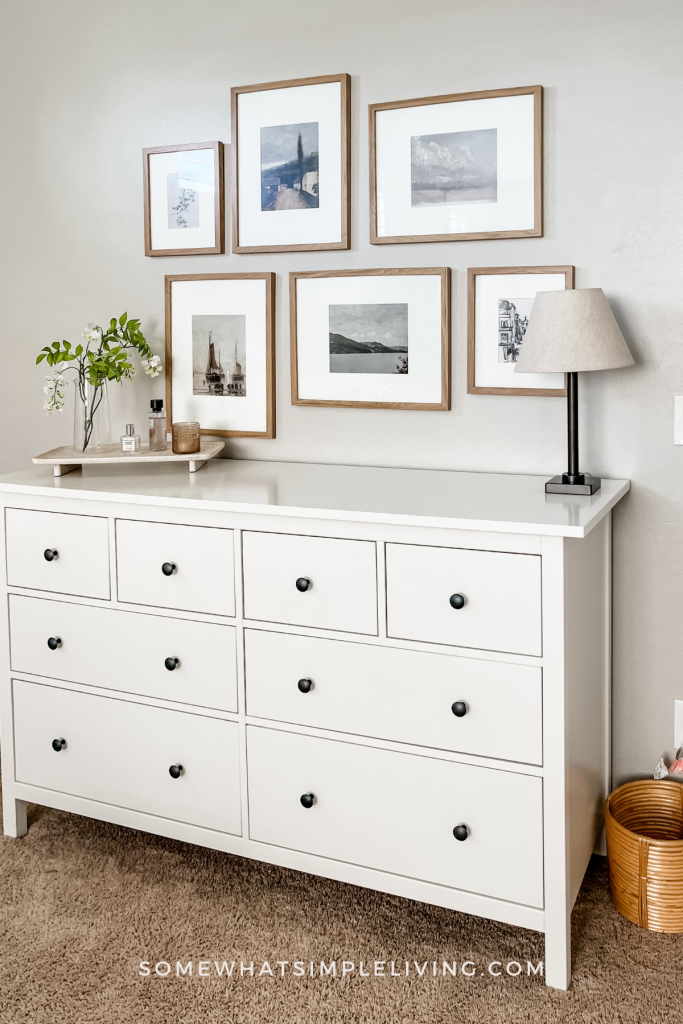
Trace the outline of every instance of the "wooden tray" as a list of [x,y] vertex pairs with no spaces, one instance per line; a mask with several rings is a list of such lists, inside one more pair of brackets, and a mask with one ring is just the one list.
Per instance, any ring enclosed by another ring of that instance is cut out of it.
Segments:
[[51,464],[54,469],[54,476],[59,477],[86,465],[104,464],[182,462],[189,463],[189,473],[196,472],[225,447],[225,441],[208,441],[202,438],[200,451],[192,454],[177,454],[172,451],[170,440],[168,450],[161,452],[149,452],[148,444],[142,444],[140,452],[122,453],[119,445],[108,446],[90,455],[70,446],[64,446],[43,453],[32,460],[36,464]]

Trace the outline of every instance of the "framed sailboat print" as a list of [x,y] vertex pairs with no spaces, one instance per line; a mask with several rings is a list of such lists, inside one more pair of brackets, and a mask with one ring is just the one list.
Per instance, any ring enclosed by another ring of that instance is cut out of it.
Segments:
[[185,421],[199,421],[203,436],[275,438],[275,391],[274,324],[275,273],[171,275],[165,277],[166,355],[166,404],[169,423]]

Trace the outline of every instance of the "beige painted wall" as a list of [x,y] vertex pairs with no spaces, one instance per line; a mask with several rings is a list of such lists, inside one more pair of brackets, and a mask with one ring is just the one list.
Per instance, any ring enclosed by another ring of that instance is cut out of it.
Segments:
[[[99,322],[124,310],[141,317],[155,348],[163,351],[163,274],[273,269],[278,275],[277,365],[278,379],[277,440],[231,443],[229,452],[239,458],[541,473],[564,469],[564,403],[555,399],[466,395],[466,270],[467,266],[576,264],[578,287],[604,287],[638,363],[631,369],[583,376],[581,396],[584,467],[600,475],[632,478],[634,489],[615,514],[615,778],[649,774],[661,753],[672,753],[673,699],[683,694],[683,449],[672,446],[672,395],[683,392],[681,291],[683,284],[683,91],[681,79],[683,8],[678,0],[467,0],[324,0],[305,6],[274,0],[24,0],[3,0],[1,36],[2,111],[1,270],[2,472],[25,465],[32,454],[70,440],[72,411],[48,420],[42,412],[43,369],[34,367],[36,349],[58,338],[77,339],[86,321]],[[353,215],[351,252],[152,259],[143,256],[141,150],[147,146],[230,138],[230,86],[341,72],[352,74]],[[368,241],[367,105],[371,102],[538,83],[545,87],[546,231],[542,239],[371,247]],[[453,409],[449,413],[293,408],[289,402],[286,276],[290,269],[421,266],[453,267]],[[113,426],[118,434],[130,418],[143,425],[149,398],[163,390],[140,378],[113,396]]]

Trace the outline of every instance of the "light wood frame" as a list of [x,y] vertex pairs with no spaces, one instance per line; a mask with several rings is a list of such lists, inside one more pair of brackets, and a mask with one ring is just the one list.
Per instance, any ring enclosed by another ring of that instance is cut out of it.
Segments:
[[215,437],[249,437],[269,439],[275,438],[276,403],[275,374],[275,300],[276,274],[272,272],[256,272],[239,274],[213,274],[169,275],[165,276],[165,393],[168,424],[170,429],[173,421],[172,414],[172,283],[177,282],[221,280],[265,280],[266,287],[266,430],[262,432],[252,431],[239,431],[212,429],[201,429],[199,434]]
[[[143,183],[145,255],[154,257],[161,256],[175,256],[221,254],[225,253],[225,215],[224,192],[224,148],[222,142],[217,142],[177,145],[143,149]],[[151,237],[150,188],[149,159],[150,155],[208,149],[214,149],[214,180],[215,186],[214,199],[215,243],[213,247],[195,248],[153,249]]]
[[475,386],[475,343],[476,321],[476,277],[484,275],[500,275],[563,274],[565,278],[565,289],[574,289],[574,266],[564,265],[560,266],[468,268],[467,327],[467,393],[474,394],[521,396],[566,397],[566,373],[565,377],[565,387],[561,389],[519,388],[492,388]]
[[[231,88],[231,146],[232,174],[231,191],[232,213],[232,252],[242,254],[269,252],[284,252],[350,249],[351,174],[350,159],[351,133],[350,74],[335,75],[289,80]],[[240,94],[330,83],[340,82],[341,104],[341,239],[337,242],[312,243],[265,246],[246,246],[239,243],[239,184],[238,141],[239,132],[238,113],[238,98]]]
[[[450,267],[438,268],[407,268],[290,272],[290,349],[291,371],[291,404],[299,406],[330,406],[334,407],[446,411],[450,409]],[[301,399],[298,395],[297,322],[297,283],[298,279],[313,278],[391,276],[415,276],[419,275],[440,276],[441,280],[441,401],[437,403],[368,402],[356,401]]]
[[[370,190],[370,243],[377,244],[416,243],[429,242],[538,237],[543,235],[543,116],[542,112],[543,90],[541,85],[535,86],[444,95],[401,101],[373,104],[369,106]],[[377,231],[376,134],[376,112],[401,108],[493,98],[518,96],[532,94],[534,98],[534,228],[522,230],[393,236],[378,236]]]

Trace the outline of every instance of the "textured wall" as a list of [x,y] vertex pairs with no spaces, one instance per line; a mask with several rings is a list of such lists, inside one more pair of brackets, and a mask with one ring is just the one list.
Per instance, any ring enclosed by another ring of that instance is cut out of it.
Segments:
[[[3,471],[21,467],[34,453],[70,440],[71,412],[47,420],[41,409],[42,368],[34,367],[35,350],[57,338],[77,339],[86,320],[101,321],[124,310],[141,317],[156,350],[163,351],[163,274],[272,269],[278,273],[277,369],[278,377],[277,440],[230,443],[230,453],[240,458],[537,473],[555,473],[564,465],[564,402],[554,399],[466,395],[466,270],[467,266],[575,264],[578,287],[603,286],[638,363],[632,369],[583,376],[581,397],[584,465],[596,474],[633,479],[633,490],[615,513],[615,778],[648,774],[661,753],[672,750],[673,698],[683,695],[683,485],[683,450],[672,445],[672,394],[683,393],[681,346],[681,289],[683,273],[683,96],[680,55],[683,38],[683,9],[677,0],[572,0],[468,0],[320,0],[306,7],[275,0],[237,3],[232,0],[28,0],[4,6],[2,18],[2,274],[1,331]],[[229,89],[234,85],[341,72],[352,75],[352,248],[351,252],[152,259],[143,256],[141,149],[147,146],[230,138]],[[538,83],[545,87],[545,238],[371,247],[368,241],[367,105],[371,102]],[[453,407],[451,413],[295,408],[290,405],[286,276],[291,269],[450,265],[453,269]],[[117,433],[130,418],[143,425],[148,398],[162,389],[140,379],[114,394],[112,422]]]

